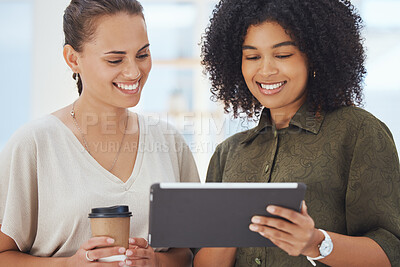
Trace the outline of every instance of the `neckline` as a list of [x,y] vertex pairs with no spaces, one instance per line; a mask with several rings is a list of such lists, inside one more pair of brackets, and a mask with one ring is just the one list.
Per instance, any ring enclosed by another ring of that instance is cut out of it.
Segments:
[[126,190],[130,188],[137,178],[141,168],[143,159],[143,154],[141,151],[141,147],[143,147],[145,141],[144,128],[144,121],[141,115],[136,113],[138,117],[139,131],[139,136],[137,152],[136,156],[136,160],[131,174],[125,183],[119,178],[110,172],[98,163],[86,150],[74,134],[59,118],[52,114],[49,115],[63,128],[67,138],[71,141],[75,148],[79,150],[79,154],[94,167],[106,177],[113,182],[124,186]]

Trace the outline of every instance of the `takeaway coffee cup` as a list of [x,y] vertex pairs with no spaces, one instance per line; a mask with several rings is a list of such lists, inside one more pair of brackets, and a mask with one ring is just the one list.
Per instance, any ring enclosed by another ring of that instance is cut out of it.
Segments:
[[[92,237],[103,236],[107,236],[112,238],[116,241],[112,246],[119,246],[123,247],[128,248],[129,244],[130,222],[130,218],[133,214],[129,211],[129,207],[124,205],[118,205],[120,206],[103,207],[95,208],[91,209],[91,213],[89,215],[91,225]],[[100,259],[98,261],[108,262],[115,261],[121,261],[126,259],[125,255],[117,255],[109,257]]]

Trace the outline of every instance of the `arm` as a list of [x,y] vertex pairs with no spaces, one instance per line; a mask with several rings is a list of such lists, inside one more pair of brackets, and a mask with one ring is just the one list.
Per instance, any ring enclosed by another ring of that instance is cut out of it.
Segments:
[[[360,122],[356,132],[352,133],[355,137],[347,179],[346,197],[343,201],[343,216],[345,216],[347,227],[345,235],[334,233],[329,233],[333,242],[333,252],[320,262],[334,266],[391,266],[398,266],[400,262],[400,227],[398,221],[400,214],[400,180],[399,161],[392,136],[386,126],[371,116],[364,116],[364,120]],[[308,215],[305,205],[300,213],[290,211],[275,206],[275,212],[268,210],[269,212],[287,219],[292,223],[278,219],[259,217],[259,221],[252,219],[254,226],[253,230],[268,238],[290,255],[305,255],[313,257],[319,255],[317,247],[323,239],[322,233],[314,228],[314,220]]]
[[230,267],[234,266],[236,253],[237,248],[202,248],[195,256],[193,267]]
[[[272,211],[272,206],[268,207],[268,212],[286,219],[291,222],[287,222],[282,219],[258,216],[252,218],[253,224],[250,225],[250,229],[271,240],[273,243],[292,256],[304,255],[305,256],[315,257],[319,255],[318,246],[324,238],[323,234],[314,227],[314,222],[307,212],[307,209],[303,201],[303,205],[301,213],[288,209],[274,206]],[[328,232],[333,242],[333,250],[331,254],[320,261],[330,266],[361,266],[365,267],[372,266],[391,266],[388,258],[380,246],[373,240],[367,237],[359,237],[349,236]]]
[[192,254],[189,248],[173,248],[166,252],[156,252],[157,263],[158,262],[157,266],[162,267],[171,267],[182,266],[182,267],[186,266],[190,267],[191,266],[192,258]]
[[[125,253],[125,248],[122,252],[119,247],[95,248],[97,247],[110,246],[111,242],[110,238],[104,237],[95,237],[84,243],[75,254],[71,257],[36,257],[29,254],[21,252],[18,248],[14,240],[2,232],[0,230],[0,267],[7,267],[11,266],[16,267],[23,267],[27,266],[34,267],[58,267],[93,266],[93,262],[89,262],[86,258],[86,251],[90,251],[90,258],[95,259]],[[105,264],[97,263],[97,266],[119,267],[119,262]]]
[[65,258],[43,258],[35,257],[25,253],[20,252],[14,240],[0,231],[0,267],[5,267],[12,266],[16,267],[23,266],[39,267],[56,266],[65,266]]

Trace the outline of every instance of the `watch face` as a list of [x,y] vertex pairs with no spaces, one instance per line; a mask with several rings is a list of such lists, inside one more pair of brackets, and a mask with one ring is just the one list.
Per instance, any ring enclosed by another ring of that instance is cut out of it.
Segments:
[[332,251],[333,249],[333,244],[331,240],[324,240],[321,244],[319,249],[320,251],[320,255],[324,257],[328,256]]

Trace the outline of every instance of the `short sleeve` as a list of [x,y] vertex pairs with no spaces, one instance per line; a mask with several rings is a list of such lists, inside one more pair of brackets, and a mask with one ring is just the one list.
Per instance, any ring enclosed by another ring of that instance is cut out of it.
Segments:
[[19,249],[24,252],[29,251],[33,243],[35,237],[37,226],[37,186],[36,145],[28,130],[24,127],[18,131],[8,142],[0,154],[0,215],[1,231],[13,239],[16,243]]
[[207,182],[222,182],[222,178],[221,161],[221,156],[222,144],[219,144],[210,160],[207,172],[206,181]]
[[365,236],[371,238],[379,244],[385,252],[393,266],[400,266],[400,182],[399,159],[392,136],[388,128],[381,122],[372,116],[366,118],[361,125],[358,134],[353,154],[349,176],[346,197],[346,217],[348,232],[349,235],[358,236]]

